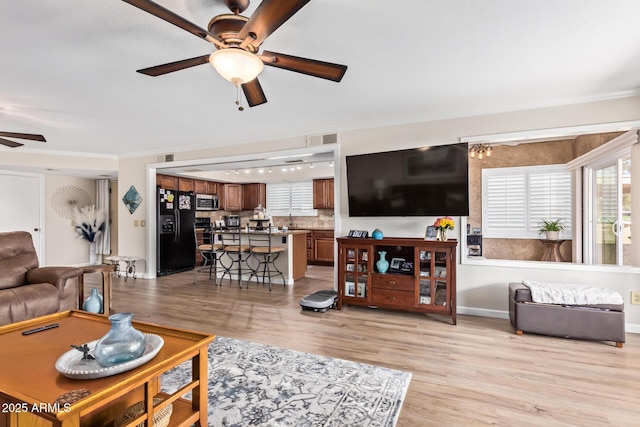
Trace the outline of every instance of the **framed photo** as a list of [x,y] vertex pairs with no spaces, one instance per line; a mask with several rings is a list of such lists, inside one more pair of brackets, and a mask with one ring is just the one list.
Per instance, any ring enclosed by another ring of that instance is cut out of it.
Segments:
[[363,251],[361,257],[362,261],[368,261],[368,253],[367,251]]
[[436,228],[433,226],[427,226],[425,233],[425,240],[435,240],[436,236]]
[[354,271],[354,264],[350,263],[347,263],[346,266],[346,270],[351,272]]
[[401,264],[405,262],[405,259],[403,258],[392,258],[390,265],[390,268],[395,270],[399,270],[401,266]]

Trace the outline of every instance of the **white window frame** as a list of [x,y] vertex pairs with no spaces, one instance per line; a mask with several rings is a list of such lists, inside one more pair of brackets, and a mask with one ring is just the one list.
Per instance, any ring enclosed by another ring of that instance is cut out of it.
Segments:
[[[292,181],[271,183],[267,183],[267,209],[269,216],[318,216],[317,209],[313,209],[313,180],[306,180],[304,181]],[[280,207],[274,207],[274,205],[280,205],[272,200],[273,192],[277,188],[287,191],[288,197],[288,202],[284,202],[285,206]]]
[[[483,237],[488,238],[536,239],[542,238],[538,231],[541,219],[563,219],[564,231],[559,235],[564,239],[572,239],[572,176],[565,164],[505,168],[491,168],[482,170],[482,219]],[[535,189],[544,182],[536,183],[535,178],[546,174],[553,181],[550,185],[560,186],[555,193],[545,193],[540,197],[535,198]],[[491,200],[505,205],[491,213]],[[494,188],[495,194],[491,194],[490,182],[496,183],[501,188]],[[545,201],[540,205],[540,199]],[[499,182],[502,178],[503,184]]]

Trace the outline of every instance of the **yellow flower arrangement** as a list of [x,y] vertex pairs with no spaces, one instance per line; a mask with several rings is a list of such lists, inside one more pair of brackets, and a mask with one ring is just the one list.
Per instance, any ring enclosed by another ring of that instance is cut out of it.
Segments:
[[455,225],[455,223],[451,217],[445,216],[447,217],[442,217],[437,219],[433,224],[435,228],[441,230],[441,231],[446,230],[453,230]]

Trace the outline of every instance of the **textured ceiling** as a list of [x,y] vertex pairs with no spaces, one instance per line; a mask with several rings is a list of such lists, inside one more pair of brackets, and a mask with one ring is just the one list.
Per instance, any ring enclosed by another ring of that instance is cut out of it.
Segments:
[[[269,67],[259,77],[269,103],[239,112],[235,106],[236,90],[207,64],[155,78],[137,74],[135,70],[213,52],[213,45],[119,0],[44,0],[0,1],[0,131],[43,133],[49,141],[45,144],[33,142],[18,150],[40,149],[124,155],[211,146],[382,125],[423,121],[637,94],[640,88],[640,0],[561,0],[514,1],[510,0],[401,0],[313,0],[267,39],[261,48],[283,53],[344,64],[349,67],[341,84]],[[229,12],[221,0],[162,0],[158,2],[204,28],[214,15]],[[259,3],[255,0],[245,15],[249,15]]]

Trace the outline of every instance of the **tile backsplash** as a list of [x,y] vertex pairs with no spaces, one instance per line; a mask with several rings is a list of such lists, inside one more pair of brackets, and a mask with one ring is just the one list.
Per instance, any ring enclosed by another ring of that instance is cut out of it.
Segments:
[[[318,209],[318,216],[294,216],[290,218],[289,216],[275,216],[271,218],[272,224],[278,227],[287,226],[291,228],[304,229],[334,229],[334,209]],[[255,212],[251,211],[232,212],[220,210],[211,212],[204,211],[196,212],[196,216],[201,217],[210,217],[212,221],[218,220],[222,220],[225,215],[232,214],[239,214],[242,226],[248,223]]]

